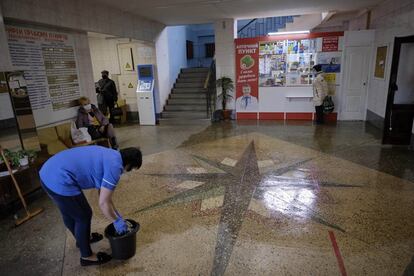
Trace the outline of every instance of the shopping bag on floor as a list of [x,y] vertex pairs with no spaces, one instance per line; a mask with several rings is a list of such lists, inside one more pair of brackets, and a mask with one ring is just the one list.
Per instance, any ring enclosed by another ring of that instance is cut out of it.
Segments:
[[71,125],[71,137],[74,144],[84,143],[87,142],[91,142],[92,140],[91,136],[89,135],[88,130],[87,128],[77,128],[75,122],[72,122]]
[[334,110],[334,103],[331,96],[326,96],[324,100],[323,101],[323,109],[324,113],[332,113]]

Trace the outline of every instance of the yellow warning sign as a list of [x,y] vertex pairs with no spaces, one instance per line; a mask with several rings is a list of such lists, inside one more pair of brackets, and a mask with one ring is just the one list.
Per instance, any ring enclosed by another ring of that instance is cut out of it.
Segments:
[[129,83],[128,88],[134,88],[132,83]]
[[132,66],[127,62],[125,65],[125,70],[132,70]]

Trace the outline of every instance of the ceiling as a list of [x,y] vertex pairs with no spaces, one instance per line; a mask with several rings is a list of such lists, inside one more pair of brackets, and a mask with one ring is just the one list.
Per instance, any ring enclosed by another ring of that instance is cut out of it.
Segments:
[[341,12],[352,10],[357,10],[372,7],[384,1],[382,0],[277,0],[150,0],[92,0],[111,7],[163,23],[167,25],[197,24],[204,23],[210,23],[218,19],[226,18],[245,19],[260,17],[267,17],[289,15],[298,15],[330,11]]

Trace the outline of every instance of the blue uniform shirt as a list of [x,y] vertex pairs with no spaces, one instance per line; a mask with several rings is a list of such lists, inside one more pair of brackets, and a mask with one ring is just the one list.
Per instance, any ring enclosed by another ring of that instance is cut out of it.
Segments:
[[52,157],[44,164],[39,173],[42,181],[49,189],[57,194],[65,196],[70,196],[79,195],[83,189],[89,189],[94,188],[99,189],[102,187],[112,190],[114,190],[118,182],[123,171],[123,164],[121,156],[118,151],[99,146],[85,146],[62,151]]

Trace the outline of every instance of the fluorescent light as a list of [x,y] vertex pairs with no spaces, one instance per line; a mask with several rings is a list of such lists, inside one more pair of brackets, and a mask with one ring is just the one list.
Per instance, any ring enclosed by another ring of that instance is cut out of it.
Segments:
[[309,34],[310,32],[309,30],[306,30],[302,31],[294,31],[278,32],[269,32],[268,34],[269,36],[278,35],[282,35],[299,34]]

